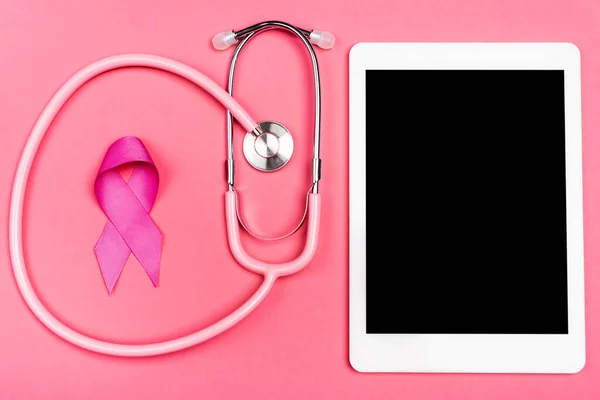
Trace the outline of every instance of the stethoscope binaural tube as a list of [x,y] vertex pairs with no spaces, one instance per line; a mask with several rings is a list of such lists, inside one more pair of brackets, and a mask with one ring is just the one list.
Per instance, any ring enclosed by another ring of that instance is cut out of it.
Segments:
[[[318,62],[315,52],[311,43],[315,44],[325,49],[329,49],[334,45],[335,39],[333,35],[327,32],[315,31],[308,31],[280,21],[266,21],[235,32],[230,31],[217,34],[213,39],[213,44],[218,50],[223,50],[237,43],[236,47],[231,59],[228,81],[228,93],[233,96],[235,70],[240,52],[248,42],[259,34],[268,30],[279,29],[287,31],[298,37],[302,41],[310,56],[313,73],[314,91],[314,113],[313,120],[314,124],[313,141],[312,178],[310,188],[307,195],[304,213],[300,221],[293,230],[286,234],[278,237],[265,237],[254,233],[244,222],[239,210],[237,195],[228,195],[236,204],[236,217],[242,227],[251,235],[263,240],[280,240],[286,238],[296,232],[301,226],[311,211],[310,202],[319,191],[319,182],[321,178],[320,141],[321,109],[321,95],[320,74]],[[227,110],[227,140],[228,146],[227,173],[228,191],[235,193],[235,176],[233,142],[233,121],[231,112]],[[246,144],[248,140],[252,141],[252,133],[258,137],[262,132],[260,130],[248,133],[244,142],[244,152],[248,159],[248,152]],[[267,121],[259,124],[259,128],[273,124],[278,128],[286,130],[283,126],[273,121]],[[275,170],[285,165],[277,165],[273,168],[260,168],[248,160],[255,168],[263,170]],[[236,251],[231,249],[235,256]]]
[[[312,180],[311,193],[318,193],[318,187],[321,176],[320,143],[321,105],[321,95],[320,74],[317,57],[311,44],[308,38],[314,37],[315,31],[309,31],[298,28],[284,22],[278,21],[266,21],[249,27],[236,32],[231,31],[223,34],[217,34],[213,40],[215,47],[222,50],[226,48],[215,43],[220,36],[226,34],[230,35],[229,43],[237,43],[238,39],[242,39],[237,45],[232,57],[230,65],[228,81],[228,93],[233,96],[233,91],[235,70],[240,52],[251,39],[262,32],[274,29],[281,29],[290,32],[296,36],[302,41],[310,56],[313,71],[314,91],[314,123],[313,146],[312,175]],[[234,164],[233,141],[233,124],[231,112],[227,110],[228,166],[228,173],[227,177],[230,192],[234,190]],[[329,47],[333,46],[335,39],[330,33],[324,32],[319,32],[319,38],[327,35]]]

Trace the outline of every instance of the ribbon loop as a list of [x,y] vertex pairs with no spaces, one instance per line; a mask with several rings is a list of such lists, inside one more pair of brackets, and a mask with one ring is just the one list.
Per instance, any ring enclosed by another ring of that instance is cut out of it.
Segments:
[[[158,286],[162,241],[162,235],[149,214],[155,201],[158,189],[158,172],[148,151],[140,139],[131,135],[116,140],[107,150],[94,184],[96,197],[108,220],[95,246],[94,250],[108,291],[111,294],[131,252],[136,257],[150,278],[154,286]],[[127,183],[117,170],[118,167],[130,163],[137,164]]]

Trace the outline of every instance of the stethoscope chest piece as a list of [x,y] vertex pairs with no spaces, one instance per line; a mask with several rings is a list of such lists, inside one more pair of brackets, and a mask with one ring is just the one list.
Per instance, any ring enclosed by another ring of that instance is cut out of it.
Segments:
[[274,121],[263,121],[258,124],[258,129],[252,132],[246,134],[243,144],[243,151],[246,159],[253,167],[261,171],[268,172],[275,171],[283,167],[290,159],[293,153],[294,147],[293,139],[289,130],[279,123]]

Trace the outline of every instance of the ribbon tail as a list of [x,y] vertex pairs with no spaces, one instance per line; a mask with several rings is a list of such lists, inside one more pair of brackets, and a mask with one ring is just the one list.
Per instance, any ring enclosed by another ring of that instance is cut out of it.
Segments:
[[115,286],[123,270],[131,251],[122,237],[114,226],[109,220],[106,224],[103,231],[96,244],[94,250],[108,293],[112,294]]
[[144,233],[145,239],[144,246],[139,248],[132,248],[132,252],[146,272],[155,287],[157,287],[159,281],[160,263],[162,247],[162,234],[155,225],[153,229],[146,229]]

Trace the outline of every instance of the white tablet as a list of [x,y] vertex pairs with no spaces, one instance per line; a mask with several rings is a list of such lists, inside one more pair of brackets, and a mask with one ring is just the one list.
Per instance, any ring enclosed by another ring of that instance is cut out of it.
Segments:
[[585,365],[580,70],[580,53],[574,45],[565,43],[359,43],[350,51],[350,190],[350,363],[360,372],[576,373]]

